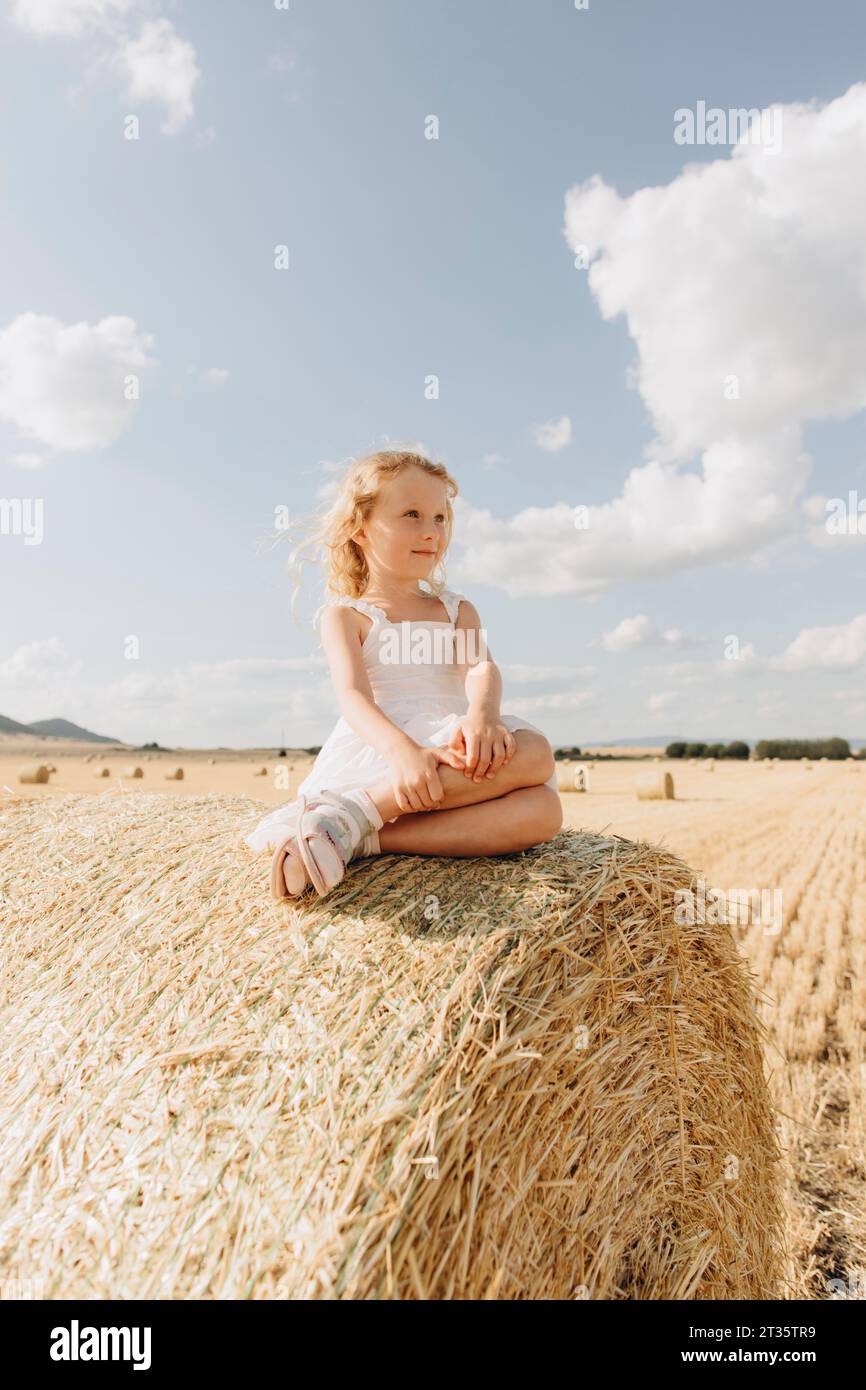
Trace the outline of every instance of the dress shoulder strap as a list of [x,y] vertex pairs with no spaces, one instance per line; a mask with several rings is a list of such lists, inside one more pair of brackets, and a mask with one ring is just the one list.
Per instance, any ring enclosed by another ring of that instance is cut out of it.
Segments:
[[440,600],[446,608],[452,626],[456,626],[460,602],[465,596],[448,589],[446,589],[439,596]]
[[360,597],[352,597],[344,595],[329,598],[329,599],[318,608],[314,616],[313,623],[317,626],[321,615],[328,607],[339,606],[349,606],[371,618],[375,626],[388,621],[382,609]]

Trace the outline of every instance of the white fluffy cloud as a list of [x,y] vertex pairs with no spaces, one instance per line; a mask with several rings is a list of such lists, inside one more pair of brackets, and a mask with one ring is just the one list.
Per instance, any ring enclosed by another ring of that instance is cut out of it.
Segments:
[[811,464],[801,445],[806,422],[849,417],[866,407],[866,184],[857,174],[866,161],[866,84],[859,83],[833,102],[784,105],[784,147],[776,155],[744,142],[712,162],[688,164],[670,183],[621,196],[597,175],[567,192],[564,233],[571,249],[587,248],[588,282],[604,320],[623,316],[637,353],[632,376],[654,425],[655,437],[615,498],[587,509],[586,529],[575,529],[564,501],[500,520],[481,510],[471,513],[480,538],[462,562],[466,580],[493,584],[514,595],[597,594],[612,583],[667,575],[699,566],[752,556],[805,529],[800,504]]
[[[177,33],[171,20],[161,16],[145,17],[145,12],[158,7],[157,0],[15,0],[11,16],[20,27],[41,37],[93,40],[100,62],[122,76],[130,102],[154,102],[165,107],[166,115],[161,127],[165,134],[176,134],[194,113],[193,96],[200,74],[193,45]],[[128,25],[141,17],[144,22],[134,35]],[[197,140],[198,144],[209,143],[206,136]]]
[[52,637],[29,643],[17,649],[0,662],[0,679],[7,688],[21,690],[44,687],[59,679],[64,683],[78,674],[81,669],[81,662],[72,659],[64,644],[59,638]]
[[595,691],[567,691],[515,698],[506,698],[503,703],[504,713],[520,715],[532,720],[535,715],[564,713],[565,714],[583,709],[593,704],[596,697]]
[[534,427],[533,434],[534,440],[537,446],[548,452],[554,453],[559,451],[570,443],[572,439],[572,422],[568,416],[564,416],[556,421],[551,421]]
[[778,669],[790,671],[820,670],[841,672],[854,670],[866,661],[866,612],[855,617],[847,624],[803,629],[780,656],[771,663]]
[[168,19],[160,18],[146,23],[137,38],[124,41],[117,55],[117,62],[127,75],[130,101],[155,101],[165,106],[168,114],[161,128],[165,134],[175,134],[193,114],[193,92],[200,75],[193,45],[179,36]]
[[600,640],[601,647],[610,652],[619,652],[637,647],[656,646],[682,647],[685,643],[684,633],[677,629],[660,631],[646,615],[641,614],[631,618],[625,618],[612,630],[603,634]]
[[127,379],[154,364],[147,351],[153,344],[153,336],[139,332],[133,319],[122,316],[109,316],[92,326],[85,322],[67,325],[47,315],[24,313],[0,332],[0,418],[14,425],[22,435],[62,452],[105,447],[113,442],[128,424],[137,402],[127,398]]
[[40,35],[78,37],[87,29],[97,27],[113,16],[125,14],[134,8],[139,0],[14,0],[12,17],[22,27]]

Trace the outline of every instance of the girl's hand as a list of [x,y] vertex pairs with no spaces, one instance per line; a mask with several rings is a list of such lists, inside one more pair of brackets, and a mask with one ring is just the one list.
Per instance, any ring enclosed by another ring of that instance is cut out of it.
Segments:
[[401,750],[388,760],[395,776],[390,787],[401,812],[433,810],[443,800],[444,793],[438,771],[439,763],[445,763],[462,772],[464,766],[463,754],[449,747],[421,747],[417,745]]
[[479,783],[484,777],[494,778],[500,767],[509,764],[517,750],[516,741],[505,725],[488,717],[469,713],[460,719],[448,746],[463,752],[465,762],[464,773]]

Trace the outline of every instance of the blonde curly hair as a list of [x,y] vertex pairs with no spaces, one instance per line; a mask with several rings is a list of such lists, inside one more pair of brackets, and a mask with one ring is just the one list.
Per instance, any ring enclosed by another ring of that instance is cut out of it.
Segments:
[[453,526],[452,500],[459,492],[458,485],[444,465],[416,452],[405,450],[387,450],[373,453],[352,461],[341,481],[334,499],[327,511],[302,524],[312,533],[292,551],[288,568],[298,576],[293,596],[293,603],[301,584],[301,566],[305,551],[314,547],[324,561],[326,594],[332,597],[362,598],[369,581],[369,570],[363,550],[351,537],[364,525],[374,506],[383,484],[413,466],[442,481],[446,488],[446,547],[428,581],[430,592],[438,596],[446,587],[444,558],[451,541]]

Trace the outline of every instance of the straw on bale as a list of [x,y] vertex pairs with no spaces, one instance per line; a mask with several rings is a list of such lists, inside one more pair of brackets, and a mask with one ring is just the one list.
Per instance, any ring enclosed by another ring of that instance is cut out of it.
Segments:
[[[267,809],[245,798],[104,795],[9,799],[0,808],[0,929],[14,988],[5,1007],[6,1073],[0,1141],[4,1265],[42,1281],[44,1298],[527,1299],[752,1299],[781,1297],[779,1153],[762,1061],[763,1038],[748,975],[728,926],[677,923],[677,892],[696,884],[690,869],[663,850],[607,835],[566,831],[527,853],[476,859],[389,855],[356,860],[331,895],[276,905],[266,892],[267,856],[252,858],[238,839]],[[61,854],[45,873],[45,845]]]
[[665,771],[647,771],[639,774],[636,779],[635,788],[637,799],[642,800],[660,800],[674,799],[674,784],[672,775]]
[[26,766],[20,769],[18,775],[18,780],[20,784],[44,784],[49,782],[50,768],[43,764]]
[[184,769],[181,767],[177,767],[165,774],[165,780],[184,780]]
[[124,768],[122,775],[124,779],[138,779],[143,778],[144,774],[143,769],[139,766],[132,766]]
[[58,768],[53,764],[50,763],[46,765],[48,770],[49,774],[56,773]]

